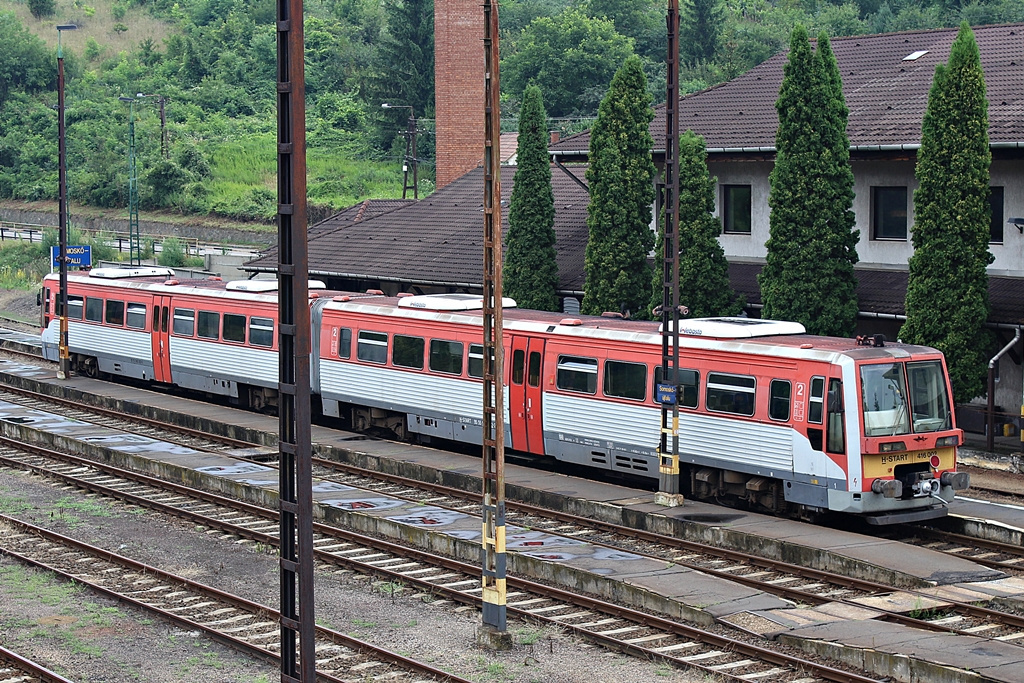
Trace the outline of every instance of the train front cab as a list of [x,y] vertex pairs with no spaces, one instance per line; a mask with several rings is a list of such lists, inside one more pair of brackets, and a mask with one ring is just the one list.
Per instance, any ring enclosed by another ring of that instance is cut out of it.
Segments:
[[956,427],[950,388],[942,355],[933,351],[927,354],[906,354],[895,358],[858,362],[853,366],[852,391],[847,391],[843,401],[855,410],[844,410],[849,444],[859,444],[859,458],[850,458],[849,491],[830,491],[830,508],[863,515],[867,522],[878,525],[926,520],[944,516],[955,492],[969,487],[969,474],[956,471],[957,447],[963,442],[963,432]]

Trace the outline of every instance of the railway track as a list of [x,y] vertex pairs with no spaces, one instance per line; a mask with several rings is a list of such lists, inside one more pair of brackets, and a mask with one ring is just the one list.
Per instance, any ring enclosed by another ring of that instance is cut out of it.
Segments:
[[[794,565],[750,554],[613,524],[507,500],[506,511],[508,522],[524,527],[574,538],[586,538],[588,542],[668,561],[677,565],[755,588],[799,604],[820,605],[829,602],[843,602],[861,607],[854,599],[859,596],[893,592],[893,586],[848,577],[841,574]],[[479,505],[480,495],[386,473],[368,473],[360,468],[314,457],[322,478],[407,500],[466,513]],[[961,602],[951,602],[930,620],[920,619],[893,611],[880,610],[884,619],[916,628],[972,635],[983,632],[994,637],[1015,640],[1024,636],[1024,618],[1014,614]],[[195,430],[183,430],[191,447],[220,449],[221,439]],[[179,429],[148,419],[142,432],[157,438],[172,439]],[[118,412],[103,410],[104,417],[100,422],[124,431],[133,425]],[[1003,569],[1018,569],[1012,562],[1001,564],[989,557],[979,562]],[[33,407],[46,409],[49,397],[37,395],[31,398]],[[252,444],[234,439],[222,441],[231,446]],[[88,419],[90,410],[77,410],[81,419]],[[952,548],[946,548],[949,554],[964,556]],[[917,527],[907,527],[907,534],[921,530]],[[274,466],[265,458],[260,458],[260,464]],[[975,540],[962,537],[960,544]]]
[[45,668],[37,663],[1,646],[0,647],[0,682],[5,683],[73,683],[73,681]]
[[[720,633],[724,629],[703,629],[560,589],[517,578],[508,579],[508,615],[551,625],[606,647],[648,659],[693,668],[722,680],[837,681],[868,681],[874,679],[790,655],[780,648],[766,647]],[[243,539],[273,548],[277,542],[276,512],[132,473],[121,473],[109,466],[32,447],[33,455],[18,455],[11,444],[5,444],[0,462],[7,466],[60,478],[62,482],[132,504],[181,517],[196,525],[222,533],[232,541]],[[479,567],[318,523],[313,530],[316,562],[334,565],[374,576],[393,585],[407,586],[414,596],[480,607]],[[40,461],[56,458],[63,462],[46,465]]]
[[[0,514],[0,552],[22,562],[51,572],[185,628],[202,632],[211,638],[253,656],[279,663],[280,614],[274,609],[135,561],[123,556]],[[465,679],[333,630],[316,626],[317,676],[320,680],[339,683],[368,675],[381,676],[387,674],[388,681],[447,681],[453,683],[470,683]]]

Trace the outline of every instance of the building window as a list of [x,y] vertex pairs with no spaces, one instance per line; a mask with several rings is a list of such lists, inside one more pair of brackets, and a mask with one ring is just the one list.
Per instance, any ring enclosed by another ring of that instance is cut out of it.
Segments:
[[1004,188],[1000,186],[998,187],[992,186],[989,200],[991,211],[990,234],[990,243],[1002,244],[1004,240],[1003,233],[1004,221]]
[[872,220],[873,240],[907,240],[907,187],[871,187]]
[[722,185],[723,224],[725,233],[750,234],[752,227],[751,199],[752,195],[751,185]]

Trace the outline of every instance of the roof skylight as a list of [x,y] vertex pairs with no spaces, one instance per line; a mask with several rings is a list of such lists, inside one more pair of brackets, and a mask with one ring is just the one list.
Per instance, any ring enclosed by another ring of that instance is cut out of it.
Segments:
[[904,57],[902,61],[914,61],[918,59],[929,52],[928,50],[920,50],[912,53],[905,57]]

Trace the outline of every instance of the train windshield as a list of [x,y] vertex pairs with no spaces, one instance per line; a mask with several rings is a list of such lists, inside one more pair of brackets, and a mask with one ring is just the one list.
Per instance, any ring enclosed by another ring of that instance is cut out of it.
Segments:
[[950,428],[952,424],[950,403],[941,362],[935,361],[899,362],[867,365],[861,366],[861,388],[865,435],[870,437],[932,432]]

